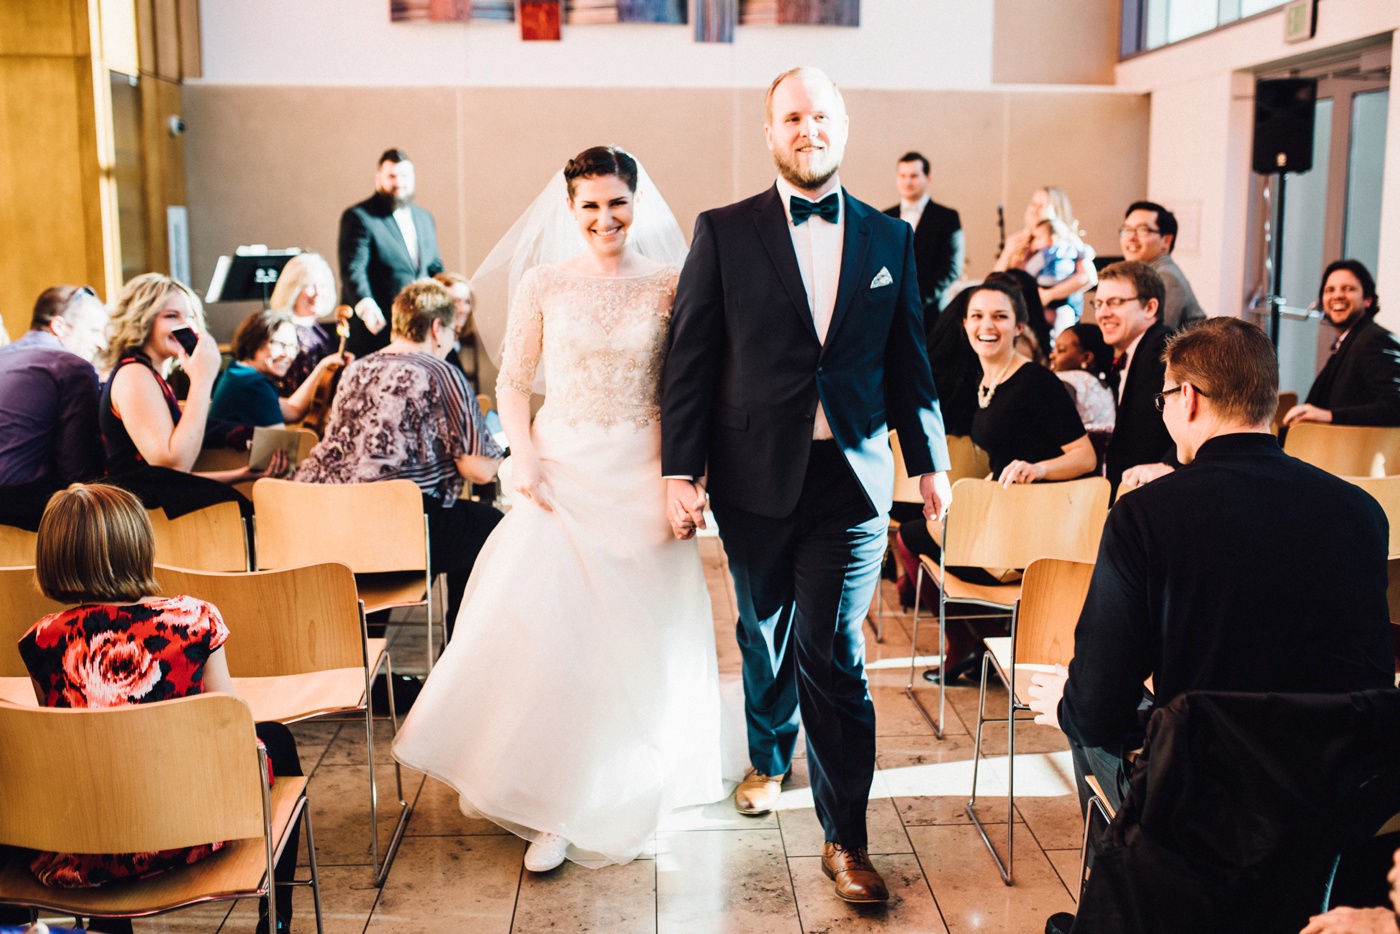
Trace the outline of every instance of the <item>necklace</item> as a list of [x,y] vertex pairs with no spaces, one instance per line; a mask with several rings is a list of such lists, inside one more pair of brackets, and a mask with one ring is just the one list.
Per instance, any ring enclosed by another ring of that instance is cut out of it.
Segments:
[[979,408],[986,409],[990,404],[998,387],[1003,381],[1008,371],[1017,359],[1014,354],[1002,369],[993,382],[989,385],[984,382],[980,383],[977,392]]

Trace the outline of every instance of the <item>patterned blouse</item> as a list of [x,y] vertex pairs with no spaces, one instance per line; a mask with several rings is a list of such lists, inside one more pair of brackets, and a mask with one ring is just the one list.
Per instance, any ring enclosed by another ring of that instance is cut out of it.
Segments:
[[465,481],[457,469],[455,459],[468,454],[500,459],[505,455],[488,431],[471,386],[460,370],[427,353],[377,353],[352,362],[345,368],[332,407],[325,436],[296,471],[295,481],[318,483],[357,483],[404,478],[413,480],[425,494],[440,500],[445,508],[455,504]]
[[[205,663],[213,652],[222,646],[230,634],[216,607],[206,602],[184,595],[125,605],[81,605],[43,618],[21,638],[18,648],[29,672],[43,690],[45,707],[113,707],[172,699],[202,694]],[[41,883],[60,888],[96,887],[121,878],[144,878],[174,866],[194,863],[223,847],[223,842],[193,847],[133,854],[67,854],[39,852],[30,866]]]

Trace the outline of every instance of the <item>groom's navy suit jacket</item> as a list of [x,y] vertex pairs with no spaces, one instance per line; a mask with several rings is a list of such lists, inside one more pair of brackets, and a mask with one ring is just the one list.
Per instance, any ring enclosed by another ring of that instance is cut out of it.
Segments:
[[818,340],[777,186],[755,197],[701,214],[679,282],[662,385],[662,465],[665,476],[708,474],[710,492],[731,506],[777,519],[792,514],[803,486],[817,405],[820,399],[834,437],[875,512],[887,512],[892,497],[893,465],[886,429],[897,429],[910,476],[947,469],[949,463],[937,395],[925,351],[920,296],[910,227],[841,192],[846,210],[841,271],[837,297],[825,345]]

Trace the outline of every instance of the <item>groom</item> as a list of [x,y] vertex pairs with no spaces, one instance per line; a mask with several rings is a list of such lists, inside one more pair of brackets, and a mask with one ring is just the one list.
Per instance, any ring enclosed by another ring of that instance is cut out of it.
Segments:
[[758,815],[773,808],[791,763],[802,713],[815,808],[825,832],[823,866],[841,898],[855,902],[884,902],[888,890],[867,856],[866,810],[875,757],[875,717],[864,674],[863,621],[878,579],[892,494],[893,467],[887,429],[897,429],[910,476],[919,476],[927,516],[936,517],[948,500],[946,441],[926,353],[910,227],[846,195],[837,177],[849,126],[842,95],[825,73],[800,67],[779,75],[767,92],[765,134],[779,174],[776,185],[754,198],[700,214],[678,287],[662,384],[662,454],[669,520],[680,538],[703,526],[704,474],[737,592],[751,772],[735,794],[739,811]]

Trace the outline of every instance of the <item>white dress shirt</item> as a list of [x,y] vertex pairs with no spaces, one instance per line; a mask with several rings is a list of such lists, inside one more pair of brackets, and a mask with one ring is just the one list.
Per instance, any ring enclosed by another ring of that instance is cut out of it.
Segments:
[[1144,329],[1131,343],[1125,353],[1125,358],[1124,365],[1119,375],[1119,380],[1117,388],[1117,399],[1120,402],[1134,358],[1136,350],[1146,332]]
[[[845,214],[839,179],[835,177],[830,181],[828,190],[816,198],[809,198],[781,177],[777,181],[777,190],[788,221],[789,229],[817,337],[824,344],[832,319],[840,277],[843,249]],[[834,224],[814,214],[801,225],[793,225],[790,198],[794,196],[818,202],[833,192],[838,195],[839,213]],[[814,421],[813,440],[825,440],[834,437],[819,400]]]
[[418,239],[410,206],[405,206],[392,212],[394,219],[404,239],[411,260],[415,268],[415,273],[419,265]]
[[900,206],[900,219],[909,223],[912,228],[916,229],[923,213],[930,200],[930,196],[926,194],[913,203],[901,201]]

